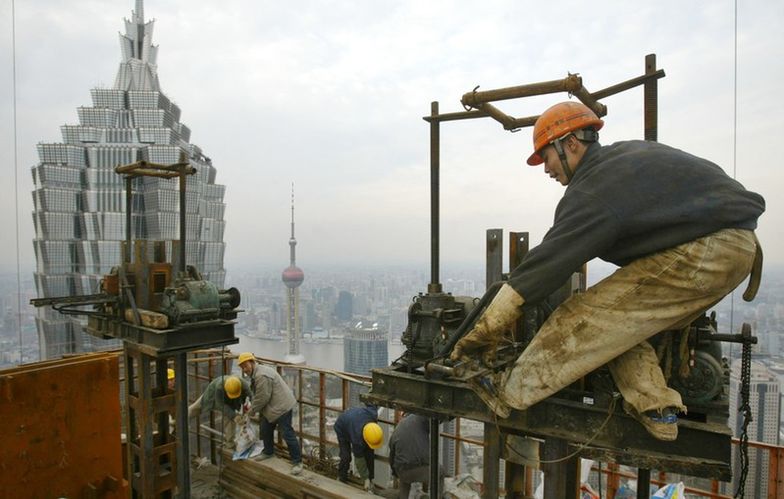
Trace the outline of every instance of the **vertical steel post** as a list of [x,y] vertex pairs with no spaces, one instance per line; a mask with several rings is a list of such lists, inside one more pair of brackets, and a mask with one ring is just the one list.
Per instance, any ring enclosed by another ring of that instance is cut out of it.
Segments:
[[544,473],[544,499],[576,498],[579,490],[578,457],[563,458],[569,454],[569,446],[566,440],[555,438],[547,438],[544,443],[544,461],[552,461],[541,465]]
[[651,473],[650,469],[639,468],[637,475],[637,499],[650,499],[650,481]]
[[326,380],[326,375],[322,370],[319,373],[319,459],[323,461],[326,459]]
[[132,177],[128,174],[125,179],[126,189],[126,240],[125,263],[131,263],[131,247],[132,229],[131,225],[132,221]]
[[439,223],[440,215],[439,211],[440,161],[440,123],[437,118],[439,114],[439,105],[437,101],[431,102],[431,115],[434,119],[430,120],[430,155],[431,205],[431,281],[428,286],[428,293],[442,293],[442,287],[439,280],[439,254],[440,232]]
[[503,229],[487,229],[486,234],[486,289],[490,287],[493,283],[500,281],[502,277],[503,247]]
[[430,464],[429,468],[430,474],[429,495],[431,499],[437,499],[441,497],[440,482],[439,446],[440,437],[439,426],[439,420],[436,418],[430,418],[429,424],[430,442]]
[[186,166],[180,166],[179,181],[179,198],[180,212],[179,216],[180,228],[180,253],[179,272],[185,272],[186,264],[185,256],[186,258]]
[[129,484],[129,491],[134,491],[134,485],[136,468],[134,447],[138,444],[138,434],[135,405],[132,402],[132,398],[137,396],[134,385],[137,368],[127,342],[123,342],[123,358],[125,373],[125,401],[126,405],[125,409],[126,431],[126,474]]
[[[650,78],[644,84],[644,139],[647,141],[658,141],[658,126],[657,117],[658,105],[657,78]],[[656,72],[656,54],[648,54],[645,58],[645,74],[650,75]]]
[[[509,237],[509,272],[511,273],[522,261],[529,250],[529,232],[510,232]],[[519,343],[525,339],[524,325],[526,321],[526,317],[524,316],[516,321],[514,328],[514,340]]]
[[500,448],[500,434],[497,426],[492,423],[484,423],[484,430],[483,472],[483,487],[482,498],[487,499],[495,498],[499,497]]
[[176,450],[176,466],[177,480],[179,491],[179,497],[186,498],[190,497],[190,482],[189,435],[187,410],[188,406],[187,360],[187,353],[183,352],[174,355],[175,369],[175,374],[176,410],[176,425],[178,436]]

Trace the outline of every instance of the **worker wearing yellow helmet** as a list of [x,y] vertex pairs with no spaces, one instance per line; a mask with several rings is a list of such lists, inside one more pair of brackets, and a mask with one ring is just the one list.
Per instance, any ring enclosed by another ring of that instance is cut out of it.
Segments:
[[373,491],[374,469],[374,451],[382,446],[384,438],[383,431],[377,421],[377,407],[373,405],[369,405],[362,407],[356,407],[348,409],[341,414],[335,422],[334,429],[338,440],[340,453],[339,474],[339,481],[348,482],[348,473],[352,459],[352,454],[356,458],[355,466],[360,479],[364,480],[366,490]]
[[175,384],[175,370],[171,368],[167,368],[167,381],[168,389],[170,390],[174,390]]
[[214,378],[207,386],[202,394],[188,409],[188,417],[199,419],[201,413],[216,410],[222,411],[224,418],[224,439],[227,444],[233,444],[236,430],[234,418],[240,411],[244,402],[252,396],[250,386],[237,375],[225,375]]
[[731,178],[716,164],[660,143],[636,140],[600,146],[597,133],[605,124],[591,109],[579,102],[561,102],[546,110],[536,121],[533,134],[534,150],[527,162],[531,165],[543,165],[544,173],[566,187],[555,213],[554,223],[537,247],[530,250],[499,289],[470,332],[457,343],[451,356],[454,360],[481,354],[485,362],[490,361],[500,340],[520,314],[522,305],[537,305],[564,284],[575,270],[597,257],[621,267],[613,274],[583,293],[572,296],[552,313],[511,369],[498,379],[489,404],[503,416],[512,407],[523,411],[606,363],[624,399],[624,407],[658,440],[677,439],[677,413],[685,409],[680,394],[668,387],[648,338],[662,331],[683,328],[734,289],[754,270],[745,298],[751,299],[755,293],[762,258],[754,230],[766,206],[763,198]]
[[296,400],[291,389],[277,371],[270,366],[259,364],[251,352],[240,353],[238,360],[238,364],[244,375],[250,379],[252,398],[250,415],[260,414],[260,437],[263,443],[262,453],[255,459],[260,460],[272,458],[274,454],[274,432],[276,428],[286,442],[292,466],[290,473],[294,475],[300,474],[303,470],[301,448],[295,431],[292,425],[293,409],[296,405]]

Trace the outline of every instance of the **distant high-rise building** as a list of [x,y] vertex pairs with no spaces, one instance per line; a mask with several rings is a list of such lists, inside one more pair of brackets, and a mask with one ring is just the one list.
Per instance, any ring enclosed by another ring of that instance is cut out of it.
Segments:
[[[760,362],[752,360],[749,395],[752,417],[747,429],[749,440],[777,445],[779,444],[779,425],[781,409],[780,395],[781,395],[780,383],[776,375]],[[749,459],[749,467],[745,487],[747,497],[768,497],[770,457],[768,450],[749,447],[748,451]],[[744,420],[738,412],[740,397],[740,359],[733,362],[730,380],[730,427],[735,437],[740,437]],[[737,479],[740,475],[740,464],[737,452],[733,453],[733,476],[732,489],[724,492],[734,492],[737,487]]]
[[301,364],[305,364],[305,359],[300,350],[300,333],[301,329],[300,325],[299,308],[299,287],[304,280],[304,272],[300,268],[296,266],[296,247],[294,213],[294,198],[293,185],[292,183],[291,204],[291,235],[289,240],[290,252],[290,265],[282,272],[282,279],[287,289],[287,325],[289,348],[288,354],[286,355],[285,360],[292,363]]
[[350,321],[353,317],[353,297],[351,293],[347,291],[339,291],[338,300],[334,310],[338,321]]
[[[366,376],[370,376],[370,369],[388,366],[388,333],[375,323],[369,325],[359,322],[352,327],[343,339],[344,353],[344,371],[350,373]],[[358,394],[367,392],[368,388],[351,385],[349,405],[354,406],[361,405]]]
[[[39,298],[98,293],[101,277],[121,262],[120,241],[125,239],[125,191],[123,178],[113,171],[116,166],[142,160],[165,164],[176,163],[183,152],[197,173],[187,179],[186,261],[221,289],[224,284],[224,186],[215,183],[216,170],[198,146],[190,143],[190,129],[180,121],[181,110],[160,90],[156,62],[158,47],[151,44],[154,21],[144,22],[143,0],[137,0],[130,20],[125,20],[125,34],[120,36],[122,58],[113,87],[91,89],[92,106],[78,107],[79,124],[61,126],[63,143],[41,143],[37,146],[40,162],[32,168],[35,235],[34,244],[37,266],[34,276]],[[132,233],[134,238],[171,241],[179,238],[178,184],[176,180],[146,177],[133,180],[132,210]],[[46,307],[38,309],[37,323],[41,359],[56,357],[66,353],[95,350],[116,345],[116,340],[103,341],[83,333],[80,319],[68,318]],[[172,258],[170,242],[167,246],[167,258]]]

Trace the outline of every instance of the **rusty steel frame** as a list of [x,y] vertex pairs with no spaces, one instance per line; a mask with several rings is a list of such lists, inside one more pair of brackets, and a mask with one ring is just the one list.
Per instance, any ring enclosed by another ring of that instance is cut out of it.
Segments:
[[[770,458],[770,490],[775,491],[770,499],[784,499],[784,455],[784,447],[756,442],[749,442],[749,446],[767,451]],[[260,362],[279,367],[317,374],[319,388],[318,407],[320,416],[328,410],[338,413],[346,408],[326,405],[326,385],[328,377],[339,377],[332,371],[306,366],[300,366],[283,363],[279,361],[257,357]],[[619,463],[607,462],[600,471],[595,465],[593,469],[607,477],[608,497],[612,497],[611,491],[617,491],[621,478],[628,479],[638,478],[636,474],[620,470]],[[322,448],[338,445],[335,441],[328,438],[323,416],[320,421],[319,435],[306,434],[301,427],[295,429],[302,439],[317,442],[319,446],[319,457]],[[485,441],[461,436],[461,417],[456,417],[454,433],[443,431],[439,434],[443,438],[480,447],[485,447]],[[507,485],[511,479],[522,478],[522,484],[518,483],[514,491],[523,497],[533,495],[532,468],[524,467],[521,477],[512,477],[507,473]],[[718,494],[719,480],[713,479],[710,491],[687,487],[687,492],[704,497],[715,499],[728,499],[732,496]],[[194,352],[187,362],[197,363],[219,359],[221,350],[212,351],[206,350],[202,352]],[[651,484],[662,485],[666,483],[667,474],[657,469],[656,478],[651,478]],[[224,372],[229,372],[229,364],[237,355],[226,352],[222,355]],[[194,369],[190,375],[198,382],[211,380],[211,376],[204,376]],[[315,406],[316,404],[297,396],[300,411],[303,406]],[[400,410],[396,410],[394,421],[381,420],[383,423],[394,425],[398,422]],[[348,393],[348,385],[353,382],[343,378],[341,391]],[[456,445],[455,468],[459,474],[459,445]],[[352,375],[356,379],[370,382],[370,378]],[[738,439],[732,438],[731,445],[739,445]],[[204,455],[201,449],[197,446],[197,455]],[[385,461],[384,456],[377,456],[378,461]],[[203,352],[207,352],[208,357],[199,357]],[[199,430],[195,429],[190,432],[197,435]],[[505,490],[509,494],[509,484]]]

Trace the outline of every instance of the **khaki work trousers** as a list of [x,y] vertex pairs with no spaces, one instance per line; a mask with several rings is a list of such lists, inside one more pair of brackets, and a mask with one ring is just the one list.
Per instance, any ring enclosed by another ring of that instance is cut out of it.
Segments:
[[524,410],[564,388],[606,363],[625,401],[639,413],[671,407],[685,409],[679,393],[667,386],[654,350],[646,340],[658,332],[685,327],[738,286],[751,271],[757,242],[751,230],[725,229],[695,240],[634,261],[590,288],[585,293],[572,296],[556,309],[506,375],[501,389],[502,399],[513,408]]

